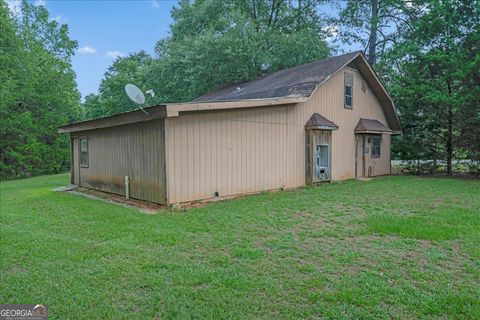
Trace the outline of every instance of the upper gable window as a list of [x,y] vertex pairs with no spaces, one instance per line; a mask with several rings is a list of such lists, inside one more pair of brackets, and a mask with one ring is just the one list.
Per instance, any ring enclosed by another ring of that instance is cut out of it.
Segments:
[[351,73],[345,72],[344,75],[344,108],[352,109],[353,103],[353,74]]

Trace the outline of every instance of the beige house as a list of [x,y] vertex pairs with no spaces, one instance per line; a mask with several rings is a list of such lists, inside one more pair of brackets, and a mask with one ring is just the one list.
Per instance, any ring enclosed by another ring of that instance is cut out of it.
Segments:
[[392,134],[400,134],[401,127],[391,98],[361,53],[354,52],[324,60],[279,71],[248,82],[225,87],[200,97],[189,103],[159,105],[147,108],[148,116],[139,110],[118,114],[108,117],[71,124],[60,128],[58,132],[70,134],[72,153],[71,183],[86,187],[167,205],[218,197],[226,197],[282,188],[291,188],[325,181],[349,179],[390,174],[390,139]]

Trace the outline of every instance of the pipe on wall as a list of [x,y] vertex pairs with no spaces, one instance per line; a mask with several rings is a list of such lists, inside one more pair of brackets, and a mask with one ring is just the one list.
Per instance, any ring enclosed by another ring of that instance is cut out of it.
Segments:
[[125,196],[128,201],[129,198],[129,176],[125,176]]

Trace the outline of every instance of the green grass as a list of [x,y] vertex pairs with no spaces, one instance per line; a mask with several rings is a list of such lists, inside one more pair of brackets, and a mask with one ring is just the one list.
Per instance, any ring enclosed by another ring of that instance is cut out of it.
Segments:
[[127,318],[131,319],[164,318],[295,318],[360,319],[377,318],[472,319],[480,317],[480,181],[408,177],[385,177],[366,182],[347,181],[293,191],[269,193],[216,203],[182,212],[164,212],[154,215],[73,194],[52,192],[51,188],[68,184],[68,175],[56,175],[1,183],[0,260],[0,303],[40,303],[49,305],[51,319],[84,318]]

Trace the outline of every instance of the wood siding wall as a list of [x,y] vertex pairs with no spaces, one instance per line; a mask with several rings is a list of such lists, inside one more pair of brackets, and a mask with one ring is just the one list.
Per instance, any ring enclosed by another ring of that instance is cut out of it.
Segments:
[[[167,188],[168,204],[210,198],[218,191],[219,196],[230,196],[286,187],[297,187],[305,184],[305,124],[315,111],[339,125],[339,130],[333,131],[331,149],[332,157],[331,170],[332,180],[354,179],[355,171],[355,139],[354,128],[360,118],[376,119],[386,124],[385,115],[377,99],[367,87],[366,95],[361,89],[363,77],[355,69],[345,68],[354,75],[353,96],[353,106],[351,110],[344,108],[344,70],[337,73],[329,80],[318,88],[310,100],[302,104],[212,112],[195,112],[172,118],[167,118],[165,123]],[[383,134],[382,143],[381,158],[375,160],[374,175],[388,174],[390,170],[390,137]]]
[[[125,195],[125,176],[129,176],[130,182],[130,197],[163,204],[166,202],[165,171],[164,119],[89,131],[77,132],[71,137],[88,138],[89,158],[89,168],[80,167],[80,185],[86,187],[117,194]],[[74,165],[78,166],[79,159],[75,156]]]

